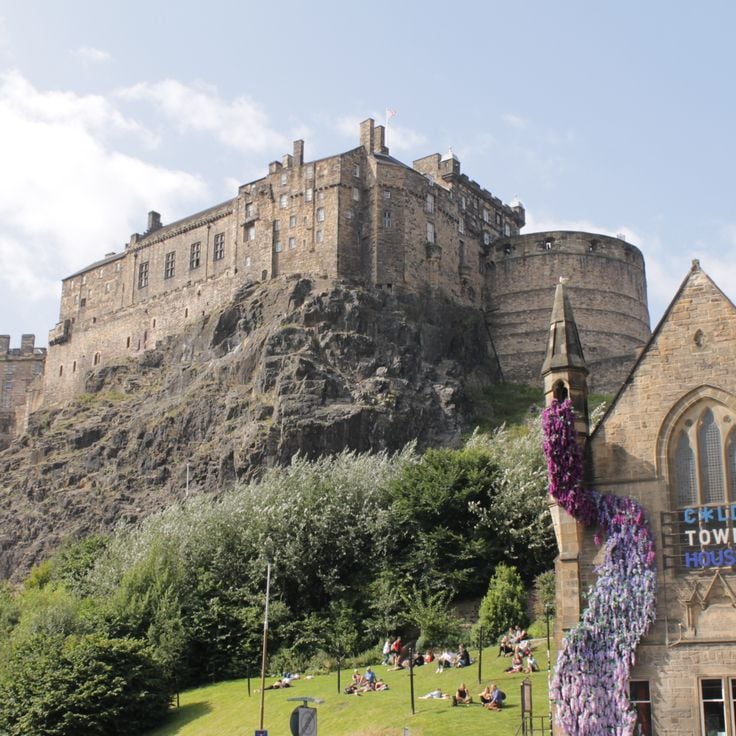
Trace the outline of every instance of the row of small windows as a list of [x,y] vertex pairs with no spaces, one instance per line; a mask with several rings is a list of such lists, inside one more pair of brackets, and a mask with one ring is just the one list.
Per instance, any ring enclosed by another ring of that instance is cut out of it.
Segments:
[[[168,251],[164,257],[164,279],[170,279],[174,277],[176,272],[176,251]],[[218,233],[214,235],[213,254],[213,260],[218,261],[224,259],[225,253],[225,233]],[[195,270],[201,266],[201,241],[190,244],[189,263],[189,270]],[[138,269],[138,288],[145,288],[149,283],[150,267],[148,261],[139,263]]]
[[[304,167],[304,178],[308,180],[314,179],[314,164],[309,164]],[[289,171],[282,171],[280,175],[280,186],[286,186],[289,182]],[[353,177],[360,177],[361,169],[359,164],[355,164],[353,167]]]

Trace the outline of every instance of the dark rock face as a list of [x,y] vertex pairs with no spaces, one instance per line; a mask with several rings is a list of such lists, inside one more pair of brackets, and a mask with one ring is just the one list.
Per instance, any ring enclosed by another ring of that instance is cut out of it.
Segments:
[[272,465],[288,463],[297,452],[312,457],[349,448],[358,451],[396,450],[414,439],[420,446],[453,445],[473,418],[463,388],[465,381],[490,382],[497,378],[497,363],[481,312],[428,298],[398,296],[341,282],[292,278],[261,284],[245,284],[225,310],[203,318],[200,324],[133,361],[100,369],[87,376],[87,393],[68,405],[33,414],[28,433],[0,455],[0,577],[18,578],[67,538],[110,528],[120,520],[136,520],[185,495],[188,464],[190,493],[218,493],[240,479],[252,479]]

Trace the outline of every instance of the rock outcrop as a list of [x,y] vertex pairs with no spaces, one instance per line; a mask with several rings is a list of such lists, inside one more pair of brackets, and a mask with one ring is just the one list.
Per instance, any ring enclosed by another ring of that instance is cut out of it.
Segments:
[[291,277],[262,284],[246,284],[223,311],[204,317],[197,327],[132,360],[88,374],[85,394],[67,405],[46,409],[31,415],[28,432],[0,455],[0,577],[18,578],[67,538],[112,528],[119,520],[137,520],[189,493],[219,493],[241,479],[252,479],[273,465],[288,463],[296,452],[312,457],[349,448],[359,451],[394,450],[415,439],[420,446],[453,445],[472,421],[472,410],[465,397],[465,382],[488,383],[497,377],[497,363],[481,311],[426,297],[401,297],[344,282]]

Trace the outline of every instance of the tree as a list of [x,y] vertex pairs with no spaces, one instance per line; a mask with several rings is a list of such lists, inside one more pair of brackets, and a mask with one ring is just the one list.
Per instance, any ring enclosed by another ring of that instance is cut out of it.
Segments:
[[461,636],[461,621],[450,609],[451,592],[442,590],[433,592],[414,588],[410,595],[404,596],[404,601],[407,621],[417,627],[420,632],[416,645],[417,651],[428,647],[435,648],[459,643]]
[[528,625],[528,618],[525,608],[526,594],[523,582],[516,568],[502,563],[498,565],[489,585],[488,591],[480,604],[478,627],[482,627],[484,640],[495,639],[511,627]]
[[113,736],[138,736],[159,723],[168,709],[169,697],[162,671],[149,657],[142,643],[131,639],[109,639],[99,636],[70,637],[38,635],[25,640],[15,648],[0,670],[0,732],[13,736],[77,736],[81,734]]

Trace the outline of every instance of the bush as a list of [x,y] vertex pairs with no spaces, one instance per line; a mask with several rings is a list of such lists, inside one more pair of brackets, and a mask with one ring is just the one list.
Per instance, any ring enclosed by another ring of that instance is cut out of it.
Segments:
[[163,685],[163,674],[147,654],[141,642],[128,639],[108,639],[98,636],[69,637],[38,635],[26,640],[14,649],[0,670],[0,732],[13,736],[77,736],[81,734],[98,734],[108,736],[137,736],[161,722],[168,708],[169,694]]
[[482,627],[484,641],[491,641],[496,639],[511,627],[519,626],[526,627],[529,622],[525,608],[526,594],[522,580],[518,572],[514,567],[503,564],[499,564],[490,582],[487,594],[483,599],[480,606],[478,623],[475,632],[477,638],[477,627]]

